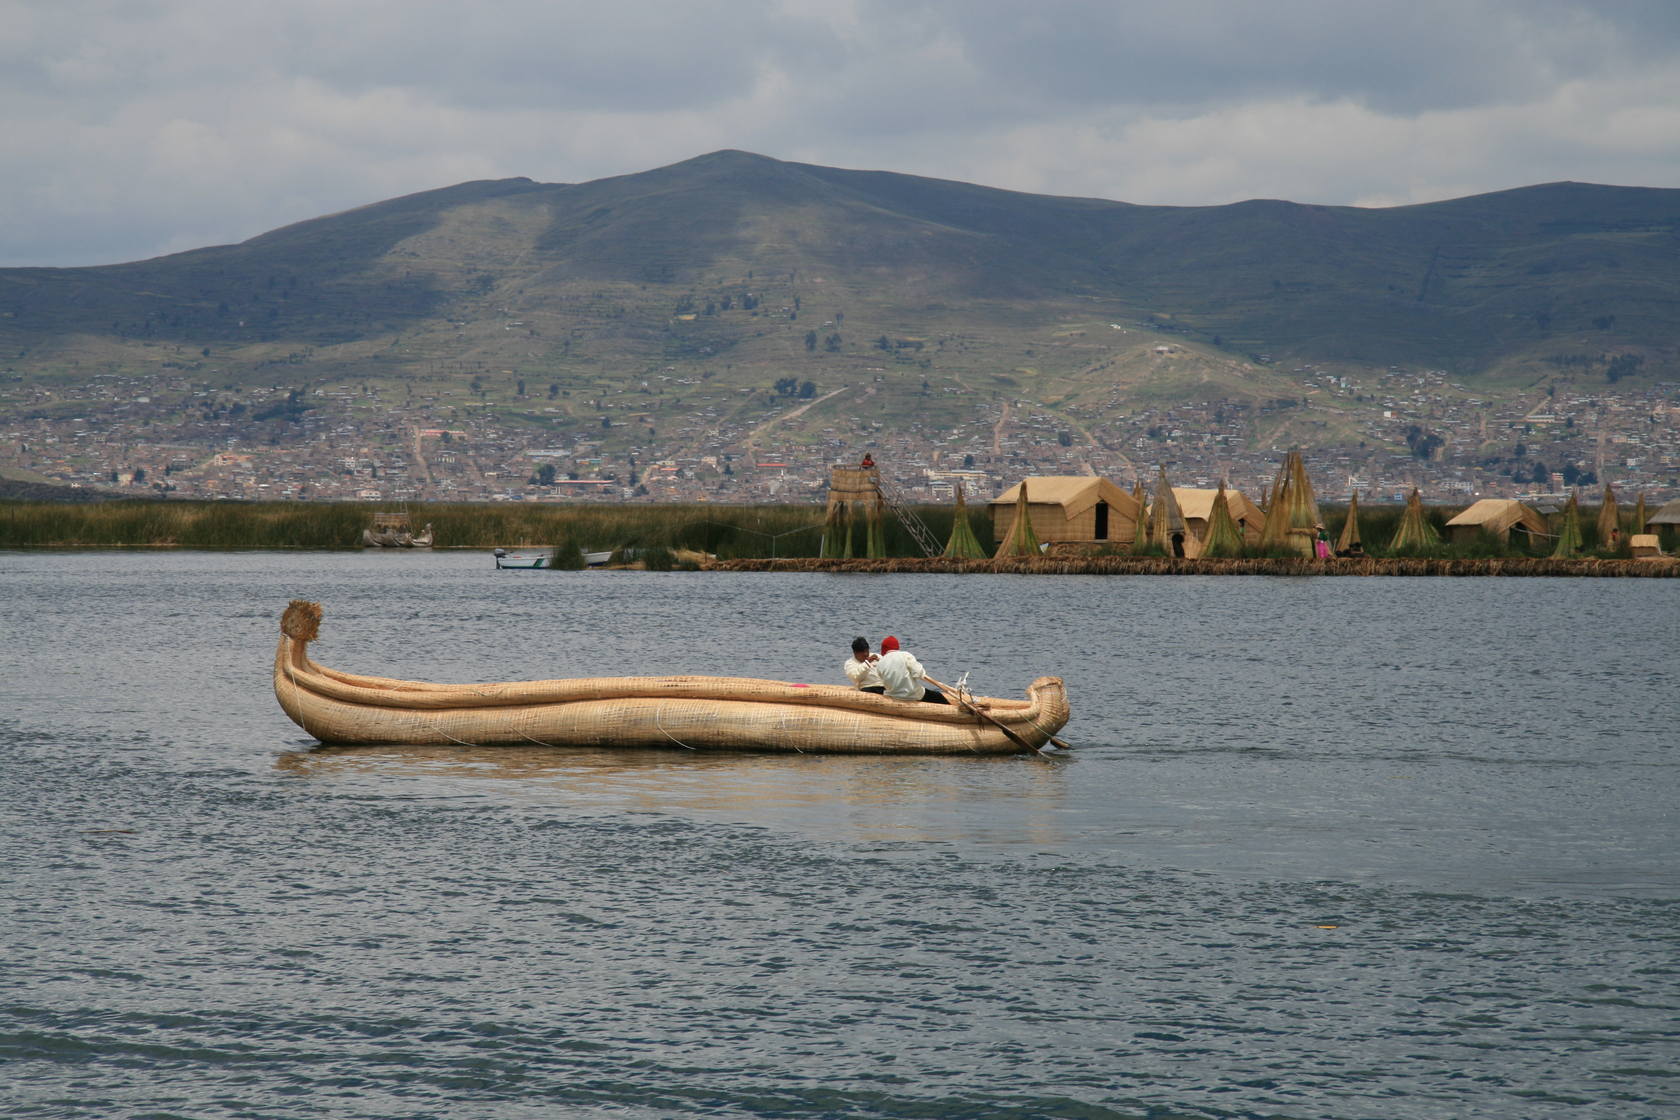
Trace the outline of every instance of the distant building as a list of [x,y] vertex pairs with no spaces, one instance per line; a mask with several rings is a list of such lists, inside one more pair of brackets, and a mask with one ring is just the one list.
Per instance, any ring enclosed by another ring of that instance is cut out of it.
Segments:
[[1130,544],[1136,537],[1141,508],[1137,500],[1107,479],[1094,476],[1034,476],[1006,490],[989,504],[995,543],[1006,540],[1014,526],[1021,486],[1026,486],[1029,521],[1039,541],[1046,543],[1065,542]]
[[1525,544],[1535,535],[1549,535],[1549,526],[1545,518],[1533,509],[1514,499],[1482,499],[1448,521],[1446,527],[1449,538],[1455,543],[1469,543],[1485,533],[1493,536],[1503,543],[1508,543],[1513,533],[1519,536]]

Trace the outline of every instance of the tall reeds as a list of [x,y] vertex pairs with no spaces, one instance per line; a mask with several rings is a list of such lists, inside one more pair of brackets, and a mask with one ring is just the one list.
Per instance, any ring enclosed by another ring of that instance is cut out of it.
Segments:
[[[572,544],[582,551],[655,548],[701,552],[724,557],[816,556],[822,537],[822,506],[604,505],[409,503],[408,512],[413,525],[432,524],[437,548],[553,547]],[[358,549],[375,513],[388,507],[365,503],[118,501],[95,503],[0,502],[0,548],[61,547],[93,548],[170,547],[213,550]],[[889,515],[877,527],[876,547],[888,556],[920,554],[914,539]],[[932,532],[949,533],[954,522],[950,507],[925,507],[915,510]],[[978,532],[990,536],[989,516],[983,511],[969,511]]]

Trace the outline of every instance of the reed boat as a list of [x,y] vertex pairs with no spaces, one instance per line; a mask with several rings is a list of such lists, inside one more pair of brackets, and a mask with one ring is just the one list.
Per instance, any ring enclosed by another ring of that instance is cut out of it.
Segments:
[[318,638],[322,613],[319,604],[295,599],[284,612],[274,666],[274,689],[282,709],[302,729],[325,745],[519,745],[834,753],[1005,754],[1043,747],[1068,722],[1069,708],[1062,680],[1047,676],[1031,682],[1025,700],[960,695],[949,705],[899,700],[838,685],[812,685],[764,679],[700,676],[584,678],[473,684],[430,683],[346,673],[324,667],[310,658],[308,646]]

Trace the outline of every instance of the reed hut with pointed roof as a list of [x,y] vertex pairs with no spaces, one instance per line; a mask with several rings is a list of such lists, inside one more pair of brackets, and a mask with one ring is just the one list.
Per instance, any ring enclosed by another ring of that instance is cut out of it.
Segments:
[[1484,533],[1494,536],[1502,544],[1509,544],[1514,533],[1520,538],[1519,543],[1526,545],[1535,537],[1548,535],[1549,527],[1546,519],[1533,509],[1514,499],[1481,499],[1445,523],[1449,537],[1455,543],[1470,543]]
[[1335,555],[1344,557],[1349,556],[1363,555],[1363,550],[1358,519],[1358,492],[1354,491],[1351,496],[1346,517],[1335,547]]
[[1322,524],[1313,488],[1305,469],[1302,457],[1298,451],[1289,451],[1273,484],[1260,543],[1262,548],[1284,550],[1310,557],[1314,555],[1316,538]]
[[1032,476],[1003,492],[989,504],[995,541],[1007,542],[1014,531],[1022,489],[1029,494],[1025,505],[1035,539],[1043,543],[1069,542],[1130,545],[1136,537],[1142,509],[1136,499],[1109,480],[1096,476]]
[[1572,491],[1562,515],[1562,523],[1558,533],[1556,546],[1552,554],[1555,557],[1566,558],[1578,555],[1582,549],[1583,542],[1580,524],[1578,495]]
[[1426,551],[1441,544],[1440,536],[1427,517],[1422,503],[1420,490],[1415,486],[1408,498],[1406,508],[1390,545],[1390,549],[1396,556]]
[[1025,480],[1015,488],[1016,498],[1013,517],[1007,534],[1001,540],[994,553],[994,558],[1019,557],[1035,557],[1041,554],[1042,546],[1034,530],[1030,507],[1029,482]]
[[1601,503],[1595,526],[1598,548],[1611,551],[1618,546],[1621,530],[1619,505],[1611,485],[1607,482],[1604,487]]
[[1201,555],[1205,558],[1228,558],[1241,556],[1246,544],[1244,531],[1232,514],[1230,506],[1230,497],[1222,482],[1215,494],[1206,522],[1206,527],[1201,536]]
[[955,487],[955,497],[956,507],[951,534],[942,555],[955,558],[970,559],[986,558],[987,553],[976,537],[969,521],[962,483],[958,482]]
[[1214,505],[1219,494],[1225,494],[1227,511],[1240,533],[1243,545],[1258,546],[1262,537],[1266,516],[1258,507],[1239,491],[1226,488],[1222,482],[1218,489],[1173,487],[1173,493],[1186,524],[1204,544],[1208,540]]
[[1163,467],[1159,467],[1158,483],[1148,512],[1148,540],[1150,544],[1161,546],[1169,557],[1197,558],[1201,553],[1201,541],[1191,530],[1177,501],[1175,493],[1168,480]]

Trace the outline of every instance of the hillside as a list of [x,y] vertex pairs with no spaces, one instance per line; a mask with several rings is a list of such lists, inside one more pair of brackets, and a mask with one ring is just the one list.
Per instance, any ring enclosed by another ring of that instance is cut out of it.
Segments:
[[[1634,347],[1667,355],[1680,332],[1680,191],[1559,184],[1384,211],[1257,200],[1218,207],[1163,207],[1030,195],[909,176],[792,164],[739,152],[720,152],[657,170],[576,185],[548,185],[522,179],[462,184],[297,224],[244,242],[134,263],[89,268],[0,270],[0,334],[7,346],[36,347],[69,337],[207,345],[336,346],[480,318],[490,305],[541,310],[609,296],[621,345],[592,349],[602,361],[647,359],[635,336],[662,334],[679,301],[774,285],[792,294],[836,293],[883,308],[901,334],[926,337],[949,325],[949,310],[1005,303],[1025,314],[1052,317],[1073,302],[1161,323],[1234,353],[1383,364],[1418,361],[1468,375],[1552,346]],[[734,346],[742,332],[722,329],[701,345]]]
[[[1258,200],[1217,207],[1169,207],[1033,195],[884,172],[839,170],[723,151],[647,172],[571,185],[517,179],[459,184],[302,222],[235,244],[105,267],[0,270],[0,419],[11,434],[0,460],[89,486],[135,472],[196,471],[203,492],[263,493],[257,473],[209,489],[208,457],[234,445],[293,456],[296,492],[377,492],[333,463],[339,443],[364,449],[366,462],[405,462],[417,493],[501,493],[533,471],[539,451],[573,476],[640,480],[640,463],[702,463],[727,493],[733,460],[799,460],[802,477],[842,449],[894,440],[901,462],[976,464],[996,477],[1100,469],[1138,478],[1163,461],[1207,480],[1238,469],[1264,476],[1278,446],[1336,449],[1338,470],[1408,484],[1420,459],[1451,460],[1458,480],[1607,470],[1613,446],[1666,480],[1673,464],[1636,449],[1654,433],[1641,394],[1674,377],[1680,344],[1680,191],[1558,183],[1420,206],[1374,210]],[[1537,435],[1524,418],[1567,400],[1571,414]],[[471,456],[421,446],[447,429],[474,444]],[[1596,398],[1620,378],[1636,395],[1608,403]]]

